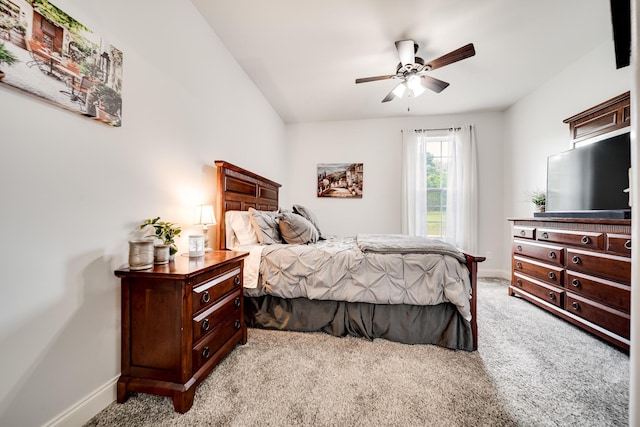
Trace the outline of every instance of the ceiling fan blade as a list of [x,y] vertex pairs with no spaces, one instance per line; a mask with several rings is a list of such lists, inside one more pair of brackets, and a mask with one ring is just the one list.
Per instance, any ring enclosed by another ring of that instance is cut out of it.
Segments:
[[446,54],[438,58],[431,61],[425,65],[426,68],[432,70],[443,67],[467,58],[471,57],[475,55],[475,50],[472,42],[460,48]]
[[395,77],[395,75],[385,75],[381,76],[377,76],[373,77],[361,78],[356,79],[355,84],[382,80],[390,79]]
[[415,42],[412,40],[402,40],[400,41],[396,41],[395,43],[399,58],[402,65],[413,64],[415,61]]
[[443,81],[432,77],[427,75],[421,75],[421,82],[423,86],[437,93],[442,92],[445,88],[449,86],[449,83]]
[[[405,85],[405,82],[401,82],[392,89],[382,101],[382,103],[388,102],[396,98],[396,91],[400,86]],[[401,97],[403,93],[404,95],[404,90],[403,90],[400,95]]]

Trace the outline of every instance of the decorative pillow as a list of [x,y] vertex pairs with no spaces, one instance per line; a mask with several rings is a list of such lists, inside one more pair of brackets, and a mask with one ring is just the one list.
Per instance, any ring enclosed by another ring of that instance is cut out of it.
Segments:
[[297,214],[302,216],[313,224],[317,231],[320,240],[324,239],[318,224],[319,224],[317,217],[311,210],[300,205],[294,204],[293,207],[293,212]]
[[[235,235],[238,244],[241,245],[257,244],[259,241],[258,237],[250,221],[250,216],[249,212],[243,211],[227,211],[225,215],[226,227],[227,230],[231,229]],[[233,247],[233,242],[227,242],[227,247]],[[228,234],[224,237],[228,238]]]
[[319,238],[319,233],[315,226],[308,220],[302,216],[297,214],[285,212],[278,215],[280,233],[284,241],[289,244],[304,244],[317,242]]
[[278,226],[278,221],[275,217],[280,213],[277,211],[260,211],[249,207],[249,217],[259,241],[263,245],[282,243],[282,240]]

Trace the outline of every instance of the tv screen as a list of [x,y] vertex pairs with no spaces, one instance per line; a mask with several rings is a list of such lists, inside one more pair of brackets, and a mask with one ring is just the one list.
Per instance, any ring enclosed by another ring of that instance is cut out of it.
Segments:
[[628,170],[631,166],[630,143],[630,134],[627,132],[594,142],[585,144],[570,150],[548,157],[547,172],[547,192],[546,211],[551,212],[564,212],[602,210],[629,210],[628,194],[623,191],[629,187]]

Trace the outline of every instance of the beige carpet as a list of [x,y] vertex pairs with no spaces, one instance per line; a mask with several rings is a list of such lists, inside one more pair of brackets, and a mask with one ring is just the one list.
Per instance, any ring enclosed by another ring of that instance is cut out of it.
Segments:
[[627,425],[629,364],[628,356],[605,343],[520,299],[507,296],[506,281],[482,280],[479,284],[479,311],[480,349],[476,352],[453,351],[429,345],[407,345],[381,340],[370,342],[360,338],[337,338],[321,333],[298,333],[249,329],[249,343],[239,347],[197,388],[193,408],[184,415],[174,413],[170,398],[135,394],[124,404],[113,403],[89,422],[87,426],[451,426],[565,426]]

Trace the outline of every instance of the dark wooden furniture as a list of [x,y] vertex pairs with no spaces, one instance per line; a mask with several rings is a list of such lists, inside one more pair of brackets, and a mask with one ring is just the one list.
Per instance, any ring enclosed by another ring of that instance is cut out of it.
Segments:
[[243,317],[242,275],[245,252],[215,251],[197,259],[177,255],[175,260],[165,265],[157,265],[148,270],[134,271],[125,268],[114,271],[121,280],[122,328],[121,365],[122,373],[117,384],[117,402],[124,403],[132,392],[141,392],[172,397],[175,410],[181,413],[188,411],[193,403],[195,388],[238,343],[247,343],[247,332]]
[[571,142],[578,142],[626,127],[630,125],[631,112],[630,109],[630,91],[620,95],[586,110],[563,121],[570,126]]
[[[215,162],[217,169],[217,191],[215,197],[216,204],[214,208],[218,219],[216,227],[216,249],[225,249],[225,213],[229,210],[248,210],[250,206],[256,209],[273,211],[278,209],[278,196],[280,184],[227,162],[219,160]],[[477,264],[485,260],[485,257],[465,254],[469,271],[472,290],[470,305],[472,318],[470,322],[473,340],[473,350],[477,349],[477,321],[476,317],[477,275]],[[425,325],[408,322],[409,327],[419,329]],[[246,315],[251,316],[251,312]]]
[[511,219],[513,226],[512,282],[508,294],[519,296],[606,340],[627,351],[630,345],[631,242],[631,220],[572,219],[564,218],[537,218],[533,219]]

